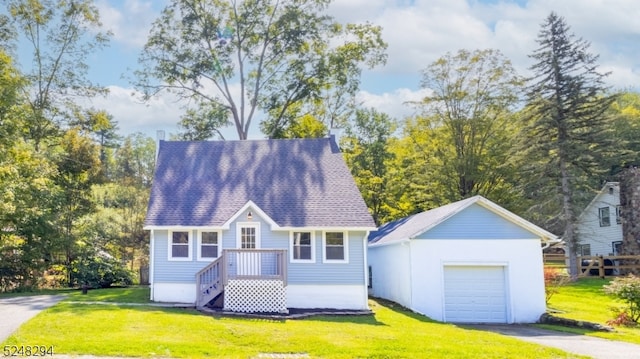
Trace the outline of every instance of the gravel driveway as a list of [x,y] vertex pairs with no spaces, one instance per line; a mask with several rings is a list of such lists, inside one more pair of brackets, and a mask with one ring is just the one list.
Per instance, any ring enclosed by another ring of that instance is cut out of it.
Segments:
[[65,297],[62,295],[39,295],[37,296],[28,296],[5,298],[0,298],[0,342],[4,341],[17,329],[25,322],[33,317],[41,311],[57,303]]
[[615,341],[588,336],[561,332],[543,329],[532,326],[524,325],[465,325],[464,327],[494,332],[537,344],[560,349],[570,353],[578,354],[588,356],[597,359],[617,359],[640,358],[640,345],[625,342]]

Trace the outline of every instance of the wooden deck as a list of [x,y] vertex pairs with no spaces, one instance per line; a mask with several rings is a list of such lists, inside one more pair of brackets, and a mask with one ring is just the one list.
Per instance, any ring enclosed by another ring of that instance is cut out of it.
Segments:
[[[202,308],[208,303],[222,293],[229,280],[274,280],[281,281],[284,287],[287,285],[287,250],[271,249],[226,249],[222,251],[221,256],[201,270],[196,275],[196,288],[197,292],[196,301],[196,308]],[[252,295],[252,293],[247,293],[247,295]]]

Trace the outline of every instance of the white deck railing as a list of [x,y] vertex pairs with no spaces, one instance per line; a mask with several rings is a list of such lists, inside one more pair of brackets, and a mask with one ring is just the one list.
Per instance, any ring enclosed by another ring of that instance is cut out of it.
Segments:
[[196,307],[201,308],[217,296],[222,293],[229,280],[242,279],[266,279],[282,281],[283,285],[287,286],[287,251],[274,249],[226,249],[222,251],[221,256],[201,270],[196,275],[196,288],[197,292],[196,301]]

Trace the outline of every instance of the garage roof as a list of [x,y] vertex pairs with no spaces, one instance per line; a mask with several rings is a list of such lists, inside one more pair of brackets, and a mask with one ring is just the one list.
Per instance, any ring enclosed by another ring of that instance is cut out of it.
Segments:
[[481,196],[476,196],[397,220],[386,224],[380,227],[377,231],[373,232],[369,235],[369,246],[375,246],[395,243],[412,239],[428,231],[472,205],[476,204],[486,209],[540,237],[543,242],[558,242],[559,238],[555,235],[543,229],[507,210]]

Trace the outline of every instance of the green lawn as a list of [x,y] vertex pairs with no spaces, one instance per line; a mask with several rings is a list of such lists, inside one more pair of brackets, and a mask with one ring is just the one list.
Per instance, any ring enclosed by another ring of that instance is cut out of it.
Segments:
[[96,289],[88,290],[87,294],[84,294],[79,290],[74,291],[67,295],[66,301],[87,302],[140,303],[150,303],[149,287],[140,287],[132,286],[134,287],[101,289]]
[[[56,353],[79,355],[83,354],[146,357],[169,357],[200,358],[210,356],[219,357],[244,358],[256,356],[260,353],[308,353],[311,358],[413,358],[417,357],[478,358],[576,358],[561,351],[524,342],[497,334],[460,328],[454,325],[438,323],[389,303],[370,301],[375,316],[326,316],[297,320],[271,320],[218,317],[204,315],[194,310],[175,309],[141,306],[83,305],[66,301],[46,310],[24,325],[3,344],[13,345],[36,343],[43,345],[53,345]],[[132,294],[122,290],[112,295],[107,291],[94,291],[85,297],[92,296],[121,303],[121,298],[141,298],[145,289],[134,289]]]
[[[614,318],[614,314],[611,308],[622,308],[624,303],[617,301],[603,292],[602,287],[610,282],[610,279],[590,278],[583,278],[575,282],[560,288],[558,293],[553,295],[548,304],[549,308],[561,311],[553,314],[556,316],[605,324],[609,320]],[[625,341],[640,344],[640,328],[615,327],[616,332],[612,333],[598,332],[579,330],[571,330],[571,331],[604,338]]]

